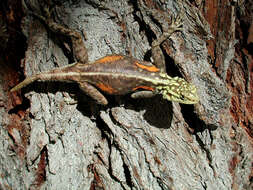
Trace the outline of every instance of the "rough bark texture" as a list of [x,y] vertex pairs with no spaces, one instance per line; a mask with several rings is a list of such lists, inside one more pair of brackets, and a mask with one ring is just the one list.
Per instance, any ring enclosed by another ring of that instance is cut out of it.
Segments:
[[[150,99],[132,100],[129,96],[109,97],[110,104],[106,107],[98,106],[88,97],[82,94],[76,85],[59,83],[35,83],[17,93],[9,93],[9,89],[19,81],[18,72],[27,76],[56,67],[66,65],[72,61],[68,39],[52,33],[38,20],[26,13],[28,8],[40,14],[40,9],[36,0],[25,3],[10,0],[1,2],[1,40],[0,101],[0,189],[138,189],[172,189],[176,190],[187,189],[236,189],[252,189],[253,174],[252,167],[253,156],[252,143],[253,110],[252,51],[253,38],[252,34],[253,6],[250,1],[210,0],[203,1],[149,0],[140,0],[126,1],[122,0],[100,1],[95,0],[79,1],[62,1],[54,8],[53,17],[57,22],[81,32],[85,37],[85,44],[89,51],[89,61],[94,60],[111,53],[129,54],[137,58],[148,60],[151,41],[161,34],[160,24],[149,14],[148,9],[156,9],[162,12],[164,17],[175,16],[181,9],[185,14],[183,32],[175,34],[162,45],[166,56],[168,73],[174,76],[178,75],[197,85],[200,102],[193,106],[167,102],[158,97]],[[17,45],[19,41],[23,45]]]

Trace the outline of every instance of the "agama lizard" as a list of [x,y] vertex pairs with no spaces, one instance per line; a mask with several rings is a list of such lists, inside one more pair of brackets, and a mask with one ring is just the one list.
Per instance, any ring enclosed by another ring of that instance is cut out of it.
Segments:
[[132,93],[131,97],[135,98],[146,97],[150,97],[157,94],[161,94],[164,99],[185,104],[196,104],[199,100],[197,95],[196,88],[193,84],[189,83],[182,78],[176,77],[173,78],[167,75],[165,71],[165,65],[161,66],[158,66],[165,62],[158,53],[161,53],[160,44],[170,37],[172,33],[182,30],[182,18],[181,14],[171,21],[168,31],[164,32],[159,38],[152,43],[152,56],[154,60],[154,66],[151,62],[141,61],[130,56],[118,55],[108,55],[94,62],[88,62],[88,55],[80,33],[56,23],[51,19],[49,10],[47,8],[46,13],[46,17],[36,15],[47,24],[50,30],[70,37],[72,41],[73,51],[77,62],[64,67],[59,68],[46,72],[39,73],[29,77],[10,90],[11,92],[16,91],[35,81],[55,81],[74,82],[78,83],[81,90],[94,99],[100,104],[106,105],[108,102],[104,95],[97,89],[99,89],[106,93],[113,95],[123,95],[128,93]]

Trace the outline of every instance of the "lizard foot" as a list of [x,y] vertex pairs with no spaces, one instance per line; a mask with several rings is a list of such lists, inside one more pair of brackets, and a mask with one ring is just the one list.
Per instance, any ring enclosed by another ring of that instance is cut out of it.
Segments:
[[176,31],[182,31],[183,21],[183,19],[184,15],[182,11],[180,11],[176,17],[172,17],[171,22],[170,26],[169,24],[169,28],[167,32],[167,33],[171,34]]
[[183,23],[183,15],[182,10],[178,15],[177,17],[171,19],[171,22],[166,32],[163,33],[159,38],[152,42],[152,47],[156,47],[163,43],[163,42],[171,36],[174,32],[178,31],[182,31],[183,27],[182,29]]
[[32,11],[28,11],[28,13],[42,21],[46,23],[48,22],[46,21],[51,19],[51,17],[53,9],[49,7],[50,6],[46,3],[44,2],[40,2],[42,3],[40,7],[41,7],[41,12],[43,13],[39,14],[38,14]]

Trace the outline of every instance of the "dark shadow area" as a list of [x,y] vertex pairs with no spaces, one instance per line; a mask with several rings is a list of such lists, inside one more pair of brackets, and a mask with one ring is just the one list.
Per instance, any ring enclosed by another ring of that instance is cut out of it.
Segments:
[[6,1],[4,0],[0,2],[0,50],[1,48],[0,55],[4,60],[4,64],[11,68],[14,71],[19,69],[20,67],[20,62],[23,57],[24,59],[25,50],[27,49],[26,38],[23,34],[22,32],[21,25],[21,21],[24,15],[24,14],[20,8],[21,6],[21,1],[15,1],[17,0],[10,1]]
[[[217,128],[217,126],[213,125],[206,125],[203,121],[199,119],[198,115],[194,112],[194,107],[191,105],[183,105],[182,103],[181,107],[181,111],[185,120],[185,121],[188,125],[189,128],[188,129],[189,133],[193,134],[196,138],[196,140],[201,148],[201,149],[205,151],[208,159],[211,163],[212,161],[212,156],[210,151],[206,146],[205,141],[204,143],[201,137],[200,139],[199,133],[201,133],[205,131],[206,130],[210,131],[218,129]],[[211,134],[210,135],[211,141],[213,141],[213,138]],[[208,165],[212,168],[213,168],[213,165],[211,164]]]
[[[129,109],[133,109],[138,112],[145,109],[144,118],[149,124],[158,128],[169,128],[171,125],[173,113],[172,104],[172,102],[163,99],[158,95],[156,96],[151,98],[133,99],[129,96],[128,98],[124,98],[131,104],[127,104],[125,107]],[[132,105],[131,107],[129,106]]]
[[152,51],[150,48],[144,55],[144,56],[143,60],[146,61],[151,62],[152,52]]
[[[21,1],[14,0],[10,1],[4,0],[0,2],[0,51],[0,72],[1,78],[0,76],[1,85],[5,92],[1,95],[6,102],[5,108],[9,109],[9,106],[6,99],[9,99],[11,103],[15,104],[15,102],[18,102],[18,97],[14,97],[8,92],[9,86],[19,79],[25,78],[24,76],[18,72],[22,70],[20,66],[25,55],[25,52],[27,48],[26,37],[23,35],[21,27],[22,23],[22,19],[24,15],[22,8],[21,10],[22,5]],[[21,109],[27,109],[30,105],[29,100],[23,97],[22,104],[18,106],[14,109],[11,109],[9,113],[17,113]]]
[[21,110],[26,110],[30,107],[30,103],[29,99],[28,99],[24,96],[22,96],[22,104],[16,106],[8,111],[8,114],[19,114],[17,113]]
[[168,55],[167,54],[164,50],[162,47],[162,50],[164,55],[166,66],[166,71],[168,75],[172,77],[177,77],[175,76],[183,78],[176,64],[175,63],[174,59],[172,58]]
[[203,121],[199,119],[199,117],[194,111],[194,106],[192,105],[181,104],[181,111],[185,120],[185,121],[192,130],[191,133],[195,134],[199,132],[202,132],[207,129],[212,130],[216,130],[217,128],[217,126],[211,125],[206,125]]
[[252,54],[253,56],[253,43],[249,43],[246,48],[247,48],[247,49],[251,56]]

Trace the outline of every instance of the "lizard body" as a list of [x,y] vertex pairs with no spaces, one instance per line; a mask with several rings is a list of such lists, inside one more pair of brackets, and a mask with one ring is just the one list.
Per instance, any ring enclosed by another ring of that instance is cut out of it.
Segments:
[[72,64],[65,67],[58,68],[50,71],[37,74],[29,77],[11,90],[11,91],[15,91],[37,80],[40,81],[52,81],[75,82],[80,84],[87,83],[95,86],[106,93],[116,95],[121,95],[136,91],[137,90],[142,89],[154,92],[156,94],[162,94],[164,98],[169,100],[187,104],[195,103],[199,99],[196,99],[196,90],[195,86],[190,84],[183,79],[178,77],[173,78],[165,74],[162,74],[159,69],[149,62],[141,61],[131,57],[120,55],[108,55],[92,63],[85,64],[77,63]]
[[[76,82],[79,84],[80,89],[97,101],[99,103],[105,105],[108,103],[106,99],[98,89],[112,95],[121,95],[133,92],[132,96],[133,98],[144,97],[149,97],[158,94],[162,94],[163,98],[168,100],[186,104],[195,104],[199,100],[197,95],[196,88],[193,84],[189,83],[182,78],[176,77],[172,78],[166,74],[164,60],[160,61],[163,56],[161,55],[160,44],[170,36],[174,32],[179,30],[181,23],[177,21],[172,22],[170,30],[152,43],[152,54],[155,63],[164,64],[164,68],[159,68],[149,62],[139,60],[129,56],[119,55],[109,55],[90,63],[88,61],[88,55],[80,34],[74,30],[66,28],[54,22],[50,19],[46,19],[41,16],[37,16],[47,24],[51,30],[71,37],[73,45],[73,51],[77,61],[78,62],[64,67],[54,69],[50,71],[37,74],[27,78],[22,82],[10,90],[12,92],[18,90],[35,81],[53,81]],[[142,90],[141,93],[137,91]]]

